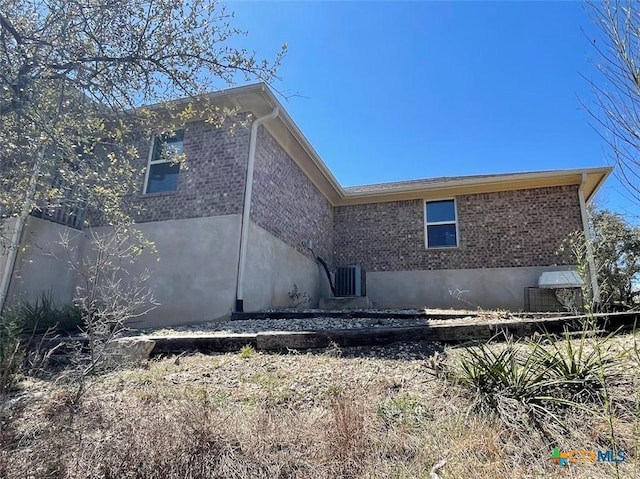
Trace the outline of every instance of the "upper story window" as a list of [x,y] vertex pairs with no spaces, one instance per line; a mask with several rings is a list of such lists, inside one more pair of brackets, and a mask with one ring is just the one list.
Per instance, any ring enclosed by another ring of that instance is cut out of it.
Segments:
[[172,136],[155,136],[153,142],[153,146],[150,153],[146,175],[144,194],[154,193],[176,191],[178,184],[178,177],[180,168],[180,164],[174,161],[177,155],[183,155],[184,131],[178,131]]
[[456,207],[454,198],[449,200],[425,201],[425,214],[426,248],[449,248],[458,246],[457,221]]

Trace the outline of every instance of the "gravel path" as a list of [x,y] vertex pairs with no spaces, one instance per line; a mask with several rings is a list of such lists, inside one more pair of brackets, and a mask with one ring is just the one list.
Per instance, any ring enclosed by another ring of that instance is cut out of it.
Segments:
[[[210,322],[181,326],[175,326],[158,329],[133,330],[131,334],[163,336],[180,335],[188,334],[219,335],[273,331],[320,331],[330,329],[349,329],[372,328],[418,326],[455,321],[468,320],[507,319],[507,314],[489,313],[479,315],[475,312],[461,311],[459,318],[450,319],[406,318],[399,319],[381,318],[330,318],[319,316],[314,318],[298,319],[269,319]],[[449,310],[429,310],[434,314],[443,313],[459,313]],[[413,310],[390,310],[390,312],[405,312],[414,313],[419,311]]]
[[307,319],[272,319],[212,322],[193,325],[141,331],[142,334],[158,335],[191,334],[216,334],[245,333],[272,331],[301,331],[335,329],[353,329],[369,327],[385,327],[422,325],[429,324],[430,320],[424,319],[372,319],[360,318],[356,319],[326,318],[319,317]]

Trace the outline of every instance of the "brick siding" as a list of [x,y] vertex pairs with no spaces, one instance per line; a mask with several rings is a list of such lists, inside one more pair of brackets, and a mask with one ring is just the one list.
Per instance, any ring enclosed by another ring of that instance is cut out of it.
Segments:
[[146,141],[138,145],[140,156],[136,167],[143,172],[139,182],[139,194],[132,199],[133,203],[142,207],[144,211],[135,217],[137,222],[143,222],[239,214],[242,212],[249,143],[249,128],[239,123],[247,118],[245,114],[229,118],[225,124],[218,128],[203,121],[191,123],[185,127],[184,140],[184,152],[186,156],[186,168],[181,167],[178,179],[178,191],[143,195],[144,172],[146,167],[151,141]]
[[264,127],[260,127],[257,141],[251,212],[251,219],[257,224],[292,247],[306,255],[311,256],[310,252],[305,246],[308,240],[312,240],[314,244],[314,252],[330,264],[332,250],[333,210],[330,203]]
[[565,186],[457,196],[456,200],[458,219],[458,247],[449,249],[425,249],[423,200],[402,201],[335,207],[334,212],[334,260],[336,265],[359,263],[368,271],[426,270],[534,266],[548,266],[561,263],[563,259],[555,254],[562,241],[570,232],[582,229],[577,186]]
[[[457,196],[456,201],[458,217],[459,248],[426,250],[424,236],[424,201],[415,200],[345,206],[332,208],[329,202],[263,126],[258,133],[251,213],[254,222],[303,254],[311,256],[305,245],[309,239],[314,242],[314,252],[333,265],[360,263],[369,271],[385,271],[532,266],[547,266],[563,261],[555,253],[568,232],[582,229],[577,186],[555,187]],[[176,192],[134,196],[134,201],[145,209],[135,220],[141,222],[225,215],[242,213],[244,188],[249,144],[249,127],[240,124],[244,117],[230,119],[220,129],[200,121],[190,124],[185,128],[184,147],[188,167],[181,169]],[[145,141],[140,147],[139,169],[144,172],[151,142]],[[140,180],[140,191],[144,180],[143,176]]]

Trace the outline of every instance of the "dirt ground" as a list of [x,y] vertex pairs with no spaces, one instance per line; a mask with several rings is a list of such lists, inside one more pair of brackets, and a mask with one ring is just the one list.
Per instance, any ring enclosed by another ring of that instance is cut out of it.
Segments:
[[[18,390],[0,404],[0,478],[114,477],[201,478],[247,477],[282,478],[376,477],[439,478],[570,478],[640,477],[640,469],[635,459],[638,448],[638,411],[627,411],[611,419],[577,411],[566,417],[568,433],[551,441],[535,433],[523,436],[491,416],[472,413],[473,395],[435,373],[441,364],[454,364],[464,347],[445,347],[436,343],[418,342],[379,347],[342,349],[335,347],[309,353],[265,354],[246,349],[238,353],[157,358],[137,367],[108,372],[89,379],[79,395],[79,382],[59,376],[39,379],[24,378]],[[619,464],[583,462],[561,467],[548,459],[554,448],[595,450],[609,448],[613,429],[617,447],[627,450],[627,460]],[[639,407],[640,373],[629,363],[613,398],[626,398],[625,408]],[[615,347],[623,351],[634,342],[631,334],[616,338]]]

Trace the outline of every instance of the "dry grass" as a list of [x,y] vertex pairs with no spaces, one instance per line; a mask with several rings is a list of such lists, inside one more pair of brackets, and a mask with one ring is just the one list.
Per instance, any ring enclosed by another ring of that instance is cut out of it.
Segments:
[[[367,477],[429,478],[432,466],[443,459],[449,460],[439,473],[444,478],[616,477],[610,464],[575,464],[563,469],[547,460],[553,447],[568,449],[609,449],[610,431],[608,419],[575,411],[565,418],[569,433],[552,444],[534,432],[525,438],[496,419],[471,412],[472,400],[465,391],[431,373],[426,358],[432,354],[432,345],[417,345],[408,351],[399,347],[397,356],[359,356],[346,349],[342,354],[293,354],[285,355],[251,354],[197,355],[151,361],[144,367],[107,373],[95,379],[79,403],[75,401],[75,385],[59,381],[23,380],[20,392],[0,406],[0,478],[330,478]],[[614,423],[617,444],[634,456],[638,446],[637,404],[640,385],[638,366],[630,356],[628,369],[611,393],[619,408]],[[619,477],[640,477],[634,457],[619,466]],[[621,349],[631,344],[629,335],[617,340]],[[454,348],[446,351],[451,362],[460,352]]]

